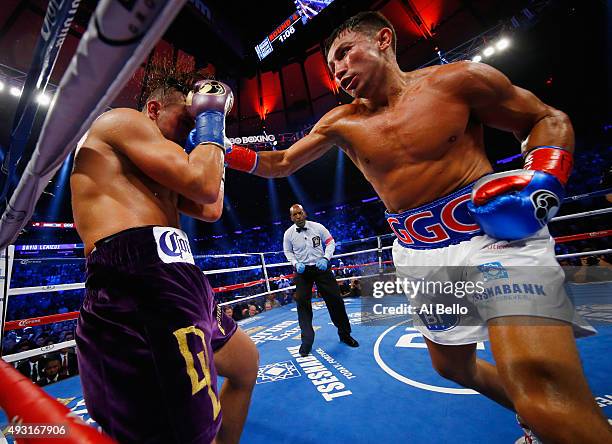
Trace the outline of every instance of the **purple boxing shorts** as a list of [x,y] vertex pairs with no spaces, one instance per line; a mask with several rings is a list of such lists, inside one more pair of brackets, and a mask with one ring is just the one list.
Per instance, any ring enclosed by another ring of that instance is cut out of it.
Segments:
[[99,241],[87,260],[86,292],[76,331],[78,360],[85,401],[89,412],[105,432],[121,443],[210,443],[218,431],[221,420],[220,404],[217,387],[217,373],[213,360],[213,353],[224,345],[237,329],[236,324],[216,305],[212,288],[200,269],[194,264],[187,236],[180,229],[154,226],[129,229]]

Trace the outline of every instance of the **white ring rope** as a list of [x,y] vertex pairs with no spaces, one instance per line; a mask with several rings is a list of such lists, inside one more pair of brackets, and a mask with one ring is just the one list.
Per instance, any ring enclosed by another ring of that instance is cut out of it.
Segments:
[[74,283],[70,284],[63,284],[49,285],[33,287],[27,287],[9,288],[8,295],[12,296],[33,293],[42,293],[58,291],[76,290],[85,288],[85,283]]
[[291,266],[291,263],[287,261],[287,262],[278,263],[270,264],[266,264],[266,267],[269,268],[279,267],[286,266]]
[[6,362],[13,362],[31,357],[36,356],[50,352],[52,350],[60,350],[64,348],[67,348],[76,346],[76,340],[70,340],[64,342],[50,345],[17,353],[12,354],[0,357]]
[[202,272],[206,275],[216,274],[220,274],[237,271],[245,271],[250,270],[261,269],[263,265],[259,264],[261,265],[245,266],[244,267],[228,268],[221,269],[207,270],[206,270]]
[[598,250],[575,253],[574,253],[559,255],[556,256],[557,259],[564,259],[576,257],[590,256],[594,256],[599,255],[608,254],[612,253],[612,249],[604,249],[602,250]]
[[606,208],[578,213],[576,213],[562,216],[558,216],[551,219],[551,222],[574,219],[576,218],[593,216],[612,212],[612,207],[608,207],[610,208]]

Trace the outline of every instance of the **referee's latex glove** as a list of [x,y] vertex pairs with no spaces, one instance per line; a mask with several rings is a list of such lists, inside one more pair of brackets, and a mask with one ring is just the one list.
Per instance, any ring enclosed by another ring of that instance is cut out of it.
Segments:
[[317,261],[315,265],[321,271],[326,271],[328,267],[329,262],[328,261],[326,258],[322,258],[318,260]]
[[298,274],[302,274],[305,270],[305,266],[306,267],[304,263],[299,262],[295,264],[295,269]]

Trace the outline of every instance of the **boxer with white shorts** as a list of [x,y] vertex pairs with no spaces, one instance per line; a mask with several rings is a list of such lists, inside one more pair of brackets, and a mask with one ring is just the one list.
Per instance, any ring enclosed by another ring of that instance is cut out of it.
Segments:
[[[512,241],[500,240],[486,234],[473,220],[467,209],[472,187],[471,185],[426,205],[398,214],[387,213],[387,221],[396,235],[392,251],[397,276],[403,282],[423,282],[421,287],[413,285],[408,287],[422,290],[407,294],[413,309],[414,326],[428,339],[441,345],[463,345],[488,340],[487,322],[492,319],[510,316],[533,316],[561,320],[572,325],[576,336],[594,335],[595,330],[577,314],[564,289],[564,273],[554,256],[554,242],[545,226],[528,237]],[[472,282],[472,287],[460,286],[465,290],[453,293],[425,291],[424,284],[429,282],[435,291],[443,283]],[[433,305],[441,311],[456,304],[464,308],[467,313],[436,314],[427,308]],[[442,236],[431,236],[432,231],[445,234]]]
[[[325,114],[307,135],[285,150],[258,152],[236,146],[225,156],[228,167],[265,177],[285,177],[337,146],[345,152],[374,188],[391,215],[400,215],[391,223],[406,245],[393,247],[400,276],[402,267],[433,262],[439,268],[450,264],[492,268],[488,262],[499,262],[498,271],[505,266],[550,264],[551,274],[544,285],[559,286],[560,273],[554,262],[552,243],[544,228],[563,200],[563,188],[571,173],[574,136],[569,116],[539,100],[533,93],[512,84],[501,72],[483,63],[460,62],[403,72],[397,63],[395,51],[396,34],[390,22],[378,12],[363,12],[347,20],[332,33],[325,46],[328,66],[338,86],[354,98],[353,102],[336,107]],[[495,295],[525,285],[525,277],[508,268],[509,281],[490,282],[494,298],[490,301],[486,292],[474,303],[480,321],[475,331],[459,336],[445,335],[443,340],[423,329],[433,366],[443,376],[476,390],[517,413],[545,442],[574,443],[612,442],[612,430],[593,398],[584,376],[574,338],[574,314],[561,291],[542,307],[540,298],[512,302],[509,294]],[[525,159],[525,169],[495,174],[484,148],[483,125],[512,132],[520,142]],[[475,341],[482,339],[485,321],[496,365],[477,358]],[[439,200],[462,190],[470,212],[456,202],[438,207]],[[418,248],[418,241],[437,248],[428,252]],[[450,225],[444,226],[435,218],[444,218]],[[534,443],[534,436],[526,436],[524,442]],[[475,274],[455,277],[477,279]]]

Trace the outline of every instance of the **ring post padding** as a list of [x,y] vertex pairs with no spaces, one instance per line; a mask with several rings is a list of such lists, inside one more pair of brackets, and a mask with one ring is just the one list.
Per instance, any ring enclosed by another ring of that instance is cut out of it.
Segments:
[[[10,286],[10,282],[12,274],[12,269],[14,254],[14,245],[9,245],[7,248],[0,250],[0,348],[1,350],[4,333],[4,328],[6,316]],[[0,356],[2,354],[0,349]]]
[[148,0],[136,0],[128,10],[124,2],[117,0],[103,0],[98,5],[56,92],[43,126],[36,148],[0,220],[0,249],[13,242],[32,215],[37,201],[50,180],[93,122],[116,96],[145,57],[149,53],[181,8],[186,0],[171,0],[155,2]]

